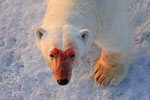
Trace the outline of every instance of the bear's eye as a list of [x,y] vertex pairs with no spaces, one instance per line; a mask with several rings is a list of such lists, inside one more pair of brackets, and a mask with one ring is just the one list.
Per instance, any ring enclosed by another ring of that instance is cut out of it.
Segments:
[[70,57],[71,59],[75,58],[75,54],[71,54]]
[[54,59],[55,55],[54,54],[50,54],[50,58],[53,59]]

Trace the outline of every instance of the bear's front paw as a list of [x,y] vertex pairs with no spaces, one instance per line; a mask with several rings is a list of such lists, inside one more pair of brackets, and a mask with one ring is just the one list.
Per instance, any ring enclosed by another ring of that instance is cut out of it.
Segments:
[[94,69],[94,73],[93,71],[94,77],[94,81],[100,85],[101,86],[105,86],[116,85],[118,85],[114,83],[117,83],[115,81],[118,75],[118,73],[116,69],[112,69],[101,64],[97,64]]

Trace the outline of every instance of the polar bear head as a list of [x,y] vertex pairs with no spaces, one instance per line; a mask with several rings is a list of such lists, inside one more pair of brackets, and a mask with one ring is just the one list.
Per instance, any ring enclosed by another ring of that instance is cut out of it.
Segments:
[[66,25],[66,24],[61,26],[53,25],[49,26],[49,28],[44,28],[40,27],[35,30],[35,33],[37,45],[41,52],[43,56],[43,57],[50,68],[51,68],[54,80],[55,80],[55,82],[61,85],[65,85],[71,80],[72,70],[79,60],[89,49],[93,41],[93,36],[90,31],[91,30],[86,29],[82,29],[73,27],[70,25]]

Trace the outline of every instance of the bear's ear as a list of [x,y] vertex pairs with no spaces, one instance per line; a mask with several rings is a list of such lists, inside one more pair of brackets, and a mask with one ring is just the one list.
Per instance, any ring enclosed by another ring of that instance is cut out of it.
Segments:
[[41,45],[40,47],[41,42],[40,42],[43,37],[46,33],[47,32],[43,29],[39,27],[40,28],[36,28],[34,32],[35,34],[36,42],[39,49],[40,49]]
[[35,29],[35,32],[34,32],[37,40],[41,40],[42,38],[46,33],[47,32],[43,29],[39,27]]
[[88,29],[82,29],[84,30],[80,30],[79,35],[80,33],[80,36],[82,39],[85,44],[86,42],[87,41],[89,37],[89,33],[90,33]]

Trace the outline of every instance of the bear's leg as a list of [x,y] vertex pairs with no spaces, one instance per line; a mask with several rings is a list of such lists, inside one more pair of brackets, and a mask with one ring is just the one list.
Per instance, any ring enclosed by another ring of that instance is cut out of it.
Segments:
[[121,53],[109,52],[108,52],[103,49],[102,48],[102,52],[100,57],[96,63],[94,69],[93,73],[94,75],[94,81],[100,85],[101,86],[117,85],[125,78],[126,78],[128,70],[128,66],[130,65],[126,64],[122,64],[121,62],[121,59],[123,55]]

